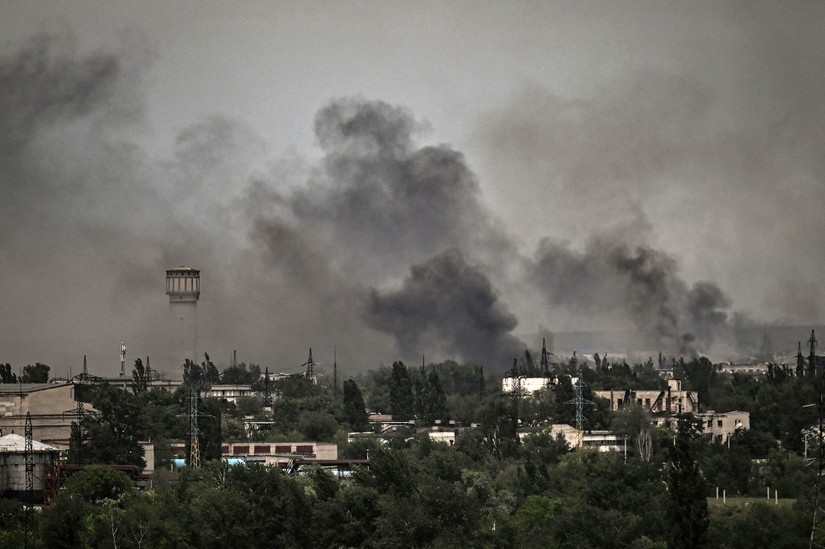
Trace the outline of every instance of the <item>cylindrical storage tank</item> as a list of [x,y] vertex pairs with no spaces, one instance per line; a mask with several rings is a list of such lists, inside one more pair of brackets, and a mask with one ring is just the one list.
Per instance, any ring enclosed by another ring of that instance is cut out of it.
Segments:
[[59,463],[59,449],[37,441],[32,441],[31,453],[32,473],[33,484],[31,493],[27,492],[26,477],[26,447],[25,438],[13,433],[0,438],[0,495],[7,497],[16,497],[32,504],[43,502],[46,491],[50,488],[46,482],[53,477],[51,469]]

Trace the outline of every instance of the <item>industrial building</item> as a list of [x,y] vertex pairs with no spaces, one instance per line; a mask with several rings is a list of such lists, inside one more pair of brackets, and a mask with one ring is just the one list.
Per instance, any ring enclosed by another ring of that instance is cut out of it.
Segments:
[[[69,382],[56,383],[24,384],[0,384],[0,435],[23,434],[27,413],[31,414],[31,419],[34,438],[46,444],[62,449],[68,449],[72,422],[77,420],[78,404],[75,400],[75,385]],[[92,411],[91,407],[86,405],[85,411]]]
[[681,380],[671,379],[667,382],[667,388],[663,390],[600,390],[592,392],[596,397],[606,399],[610,402],[610,409],[616,412],[634,404],[640,406],[647,412],[653,414],[699,413],[699,403],[698,392],[683,390]]
[[[226,458],[237,458],[249,463],[257,463],[284,468],[291,460],[300,459],[337,460],[338,454],[337,444],[320,442],[280,442],[274,443],[246,441],[225,443],[221,444],[221,457]],[[171,446],[172,451],[176,454],[181,456],[185,455],[186,449],[184,444],[178,443]]]

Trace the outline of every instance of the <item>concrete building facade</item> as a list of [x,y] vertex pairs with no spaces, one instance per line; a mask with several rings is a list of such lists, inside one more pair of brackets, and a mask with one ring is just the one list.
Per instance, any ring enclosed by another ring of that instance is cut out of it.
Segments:
[[599,398],[608,399],[612,411],[622,411],[625,407],[635,404],[640,406],[646,411],[652,414],[662,414],[699,413],[699,403],[698,392],[682,390],[682,380],[670,379],[667,382],[667,388],[663,390],[604,390],[594,391],[594,395]]
[[[26,414],[30,412],[34,439],[61,449],[68,449],[72,422],[77,420],[77,404],[75,400],[75,386],[68,382],[61,383],[25,384],[0,384],[0,436],[13,433],[23,435],[25,426]],[[91,407],[85,403],[84,411],[92,411]]]

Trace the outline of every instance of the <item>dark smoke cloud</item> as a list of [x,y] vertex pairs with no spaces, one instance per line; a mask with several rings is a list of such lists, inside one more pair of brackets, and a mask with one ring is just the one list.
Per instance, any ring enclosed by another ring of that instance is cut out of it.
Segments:
[[468,263],[462,253],[456,249],[450,249],[425,262],[411,267],[409,275],[399,289],[382,292],[372,290],[364,314],[367,324],[376,329],[393,335],[405,356],[430,353],[459,354],[463,359],[489,365],[497,371],[503,371],[511,359],[521,354],[525,346],[509,333],[517,326],[517,319],[499,299],[488,278],[480,267]]
[[634,343],[644,349],[662,349],[672,352],[696,354],[696,348],[709,349],[716,337],[726,335],[727,309],[732,303],[714,283],[699,282],[690,287],[679,275],[677,261],[665,253],[643,245],[632,247],[609,235],[591,239],[583,252],[576,251],[567,244],[545,239],[540,243],[532,275],[535,284],[542,292],[552,309],[561,306],[584,316],[606,315],[619,328],[625,319],[632,323],[643,339]]
[[400,275],[410,263],[429,257],[448,247],[457,247],[482,256],[501,253],[510,244],[493,225],[489,211],[482,204],[477,181],[460,153],[446,146],[417,147],[413,140],[415,132],[422,128],[406,110],[378,101],[348,98],[334,101],[319,111],[315,123],[316,135],[324,153],[321,167],[307,183],[284,198],[284,204],[303,232],[311,232],[334,244],[336,258],[346,257],[350,269],[371,279]]
[[[446,146],[417,147],[414,136],[422,127],[407,110],[378,101],[350,98],[333,101],[318,112],[315,123],[316,136],[325,156],[306,184],[291,188],[270,188],[263,182],[254,188],[256,211],[252,240],[262,246],[268,259],[294,286],[324,297],[324,302],[360,303],[348,313],[364,311],[362,318],[342,320],[341,325],[361,325],[389,335],[396,341],[403,359],[412,360],[423,354],[445,353],[497,367],[507,363],[500,360],[518,354],[518,341],[509,334],[517,322],[497,298],[485,273],[464,261],[464,252],[484,259],[486,263],[514,254],[514,247],[496,226],[493,217],[482,204],[478,184],[462,155]],[[411,263],[418,263],[400,291],[385,294],[370,287],[385,287],[403,274]],[[261,200],[272,203],[262,209]]]

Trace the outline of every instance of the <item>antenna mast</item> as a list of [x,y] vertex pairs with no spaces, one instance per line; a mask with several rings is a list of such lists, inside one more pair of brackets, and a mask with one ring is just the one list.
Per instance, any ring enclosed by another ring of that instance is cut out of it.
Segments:
[[268,367],[265,368],[264,388],[263,403],[264,407],[272,407],[272,397],[271,393],[269,376]]
[[333,377],[333,397],[337,400],[338,389],[337,380],[337,348],[335,348],[334,351]]
[[124,342],[121,342],[120,357],[121,367],[120,376],[123,377],[125,373],[125,365],[126,347]]

